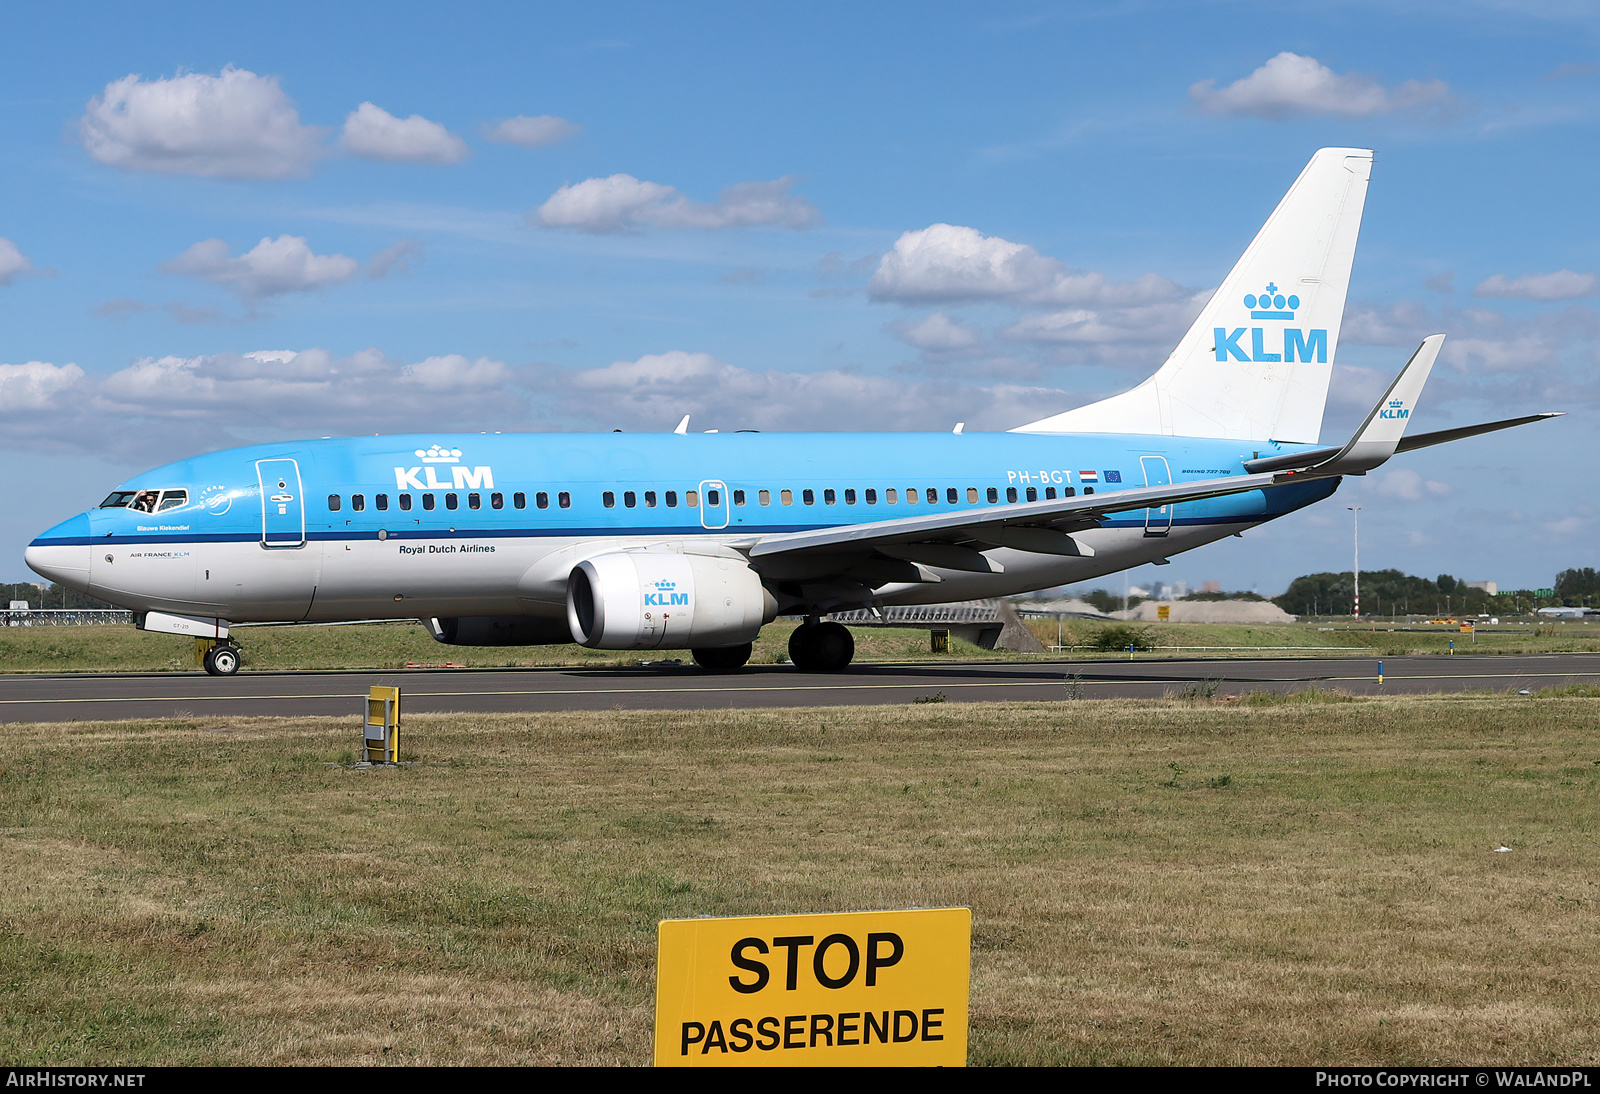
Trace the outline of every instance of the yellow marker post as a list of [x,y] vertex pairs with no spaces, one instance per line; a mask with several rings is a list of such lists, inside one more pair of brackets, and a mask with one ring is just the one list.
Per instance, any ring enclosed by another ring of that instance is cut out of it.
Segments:
[[659,1066],[966,1066],[971,924],[969,908],[926,910],[661,921],[659,928],[654,1062]]
[[370,763],[398,762],[399,749],[400,691],[399,687],[382,687],[374,686],[369,689],[364,745],[366,761]]

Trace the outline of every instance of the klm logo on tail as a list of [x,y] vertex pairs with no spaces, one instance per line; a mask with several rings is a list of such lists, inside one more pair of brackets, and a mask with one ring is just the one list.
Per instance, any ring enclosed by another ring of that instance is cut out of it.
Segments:
[[1404,420],[1409,418],[1409,410],[1405,408],[1402,400],[1393,399],[1379,413],[1379,418]]
[[[1304,330],[1292,327],[1283,327],[1281,352],[1268,352],[1266,348],[1267,329],[1261,327],[1239,328],[1231,330],[1214,327],[1216,361],[1224,362],[1230,359],[1248,362],[1327,362],[1328,334],[1326,329]],[[1274,283],[1269,282],[1262,295],[1248,294],[1242,300],[1252,319],[1293,320],[1301,302],[1297,295],[1283,295]],[[1250,335],[1249,353],[1240,343],[1247,331]]]

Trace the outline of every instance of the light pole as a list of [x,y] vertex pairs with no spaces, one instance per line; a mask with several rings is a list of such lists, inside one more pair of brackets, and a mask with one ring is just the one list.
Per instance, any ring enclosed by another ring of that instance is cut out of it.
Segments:
[[1359,512],[1361,507],[1357,506],[1346,507],[1354,514],[1354,557],[1353,566],[1354,588],[1354,619],[1358,622],[1360,616],[1359,599]]

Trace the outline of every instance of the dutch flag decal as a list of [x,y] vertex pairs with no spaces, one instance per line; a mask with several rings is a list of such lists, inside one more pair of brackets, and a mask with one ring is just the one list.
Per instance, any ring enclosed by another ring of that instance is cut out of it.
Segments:
[[1080,481],[1085,484],[1097,484],[1099,480],[1098,472],[1094,470],[1080,470],[1078,474]]

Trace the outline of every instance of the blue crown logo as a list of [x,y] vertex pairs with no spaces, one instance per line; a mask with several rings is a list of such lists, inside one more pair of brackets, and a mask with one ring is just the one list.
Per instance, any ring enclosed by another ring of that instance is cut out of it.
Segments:
[[1404,404],[1402,400],[1398,399],[1392,399],[1388,404],[1390,408],[1395,409],[1403,408]]
[[675,582],[663,579],[654,583],[654,587],[659,591],[671,591],[675,589]]
[[1300,298],[1295,295],[1283,296],[1274,283],[1269,282],[1261,295],[1249,294],[1243,298],[1244,305],[1251,310],[1251,317],[1258,319],[1294,319],[1295,311],[1300,305]]

